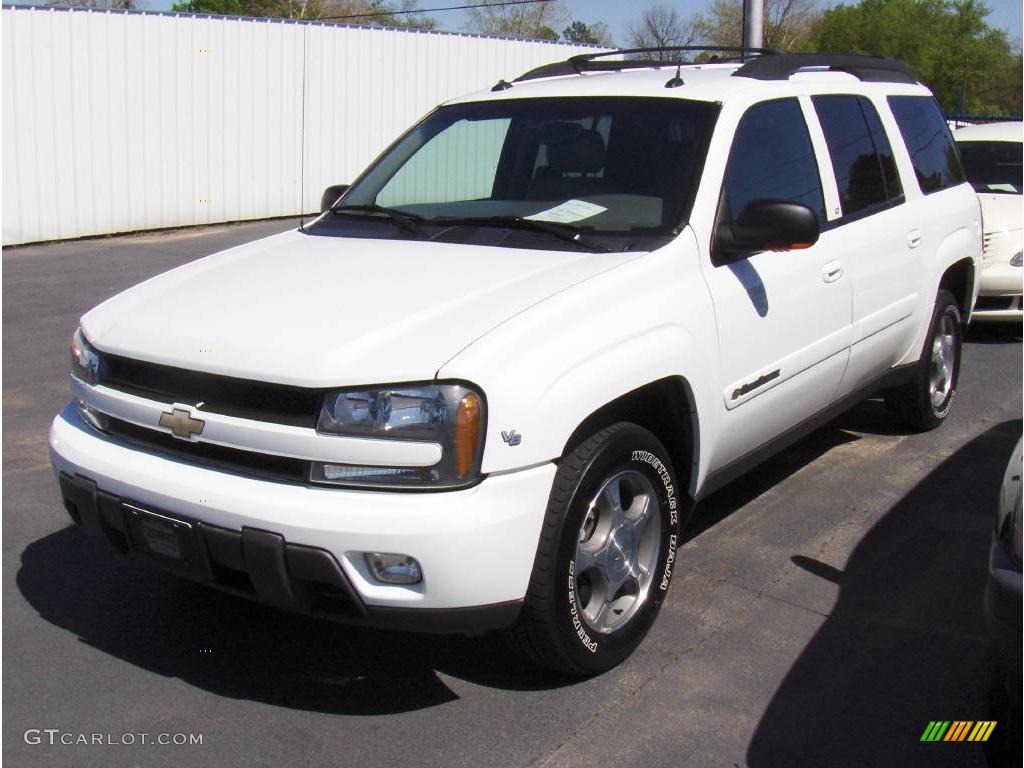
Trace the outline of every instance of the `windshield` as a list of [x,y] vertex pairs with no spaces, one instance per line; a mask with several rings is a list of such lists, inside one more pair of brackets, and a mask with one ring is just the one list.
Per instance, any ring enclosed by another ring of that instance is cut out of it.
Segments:
[[1022,158],[1024,145],[1020,142],[980,141],[968,141],[959,144],[967,178],[977,192],[985,193],[1022,194]]
[[[440,107],[393,145],[351,188],[340,205],[351,213],[374,206],[410,216],[432,239],[444,236],[429,229],[433,225],[458,223],[462,227],[499,227],[523,223],[559,225],[591,239],[626,237],[632,245],[644,237],[672,237],[686,219],[703,164],[707,142],[718,108],[712,104],[665,98],[562,98],[490,101]],[[354,216],[329,215],[317,223],[329,228]],[[573,247],[569,237],[553,247]]]

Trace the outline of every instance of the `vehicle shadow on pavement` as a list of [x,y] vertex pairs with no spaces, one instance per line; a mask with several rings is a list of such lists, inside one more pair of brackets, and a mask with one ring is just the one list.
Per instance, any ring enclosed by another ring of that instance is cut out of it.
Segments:
[[686,530],[684,541],[692,540],[712,528],[730,515],[805,467],[810,465],[835,448],[860,440],[863,436],[890,437],[909,435],[915,431],[901,425],[892,415],[880,394],[863,401],[784,450],[774,455],[699,502],[692,521]]
[[930,473],[873,526],[855,548],[847,563],[824,563],[795,551],[791,562],[812,574],[840,584],[839,597],[830,614],[784,678],[755,730],[746,755],[749,766],[984,766],[983,745],[968,743],[923,743],[919,740],[930,720],[985,720],[989,672],[983,606],[989,544],[1003,472],[1023,425],[1019,419],[999,424],[968,443]]
[[702,534],[765,492],[778,485],[785,479],[813,463],[830,451],[843,445],[861,440],[862,436],[889,437],[912,435],[914,431],[900,424],[892,415],[880,394],[863,401],[784,450],[772,456],[745,474],[699,502],[693,520],[687,529],[684,540],[688,541]]
[[411,711],[443,704],[458,698],[438,673],[506,690],[541,690],[569,684],[575,680],[551,676],[511,657],[496,637],[468,638],[409,634],[350,627],[281,611],[158,572],[152,566],[120,555],[89,538],[76,528],[68,527],[34,542],[24,550],[16,582],[22,594],[43,619],[74,634],[90,646],[143,669],[182,681],[220,696],[258,701],[284,707],[335,714],[374,715]]
[[835,448],[860,439],[858,435],[836,428],[836,423],[830,423],[807,436],[753,468],[741,477],[731,482],[698,502],[692,520],[684,532],[684,542],[694,539],[712,528],[723,520],[784,480]]

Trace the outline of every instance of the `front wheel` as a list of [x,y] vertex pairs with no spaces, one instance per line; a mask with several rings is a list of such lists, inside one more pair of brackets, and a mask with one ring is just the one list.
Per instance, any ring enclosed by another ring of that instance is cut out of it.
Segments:
[[892,412],[906,425],[920,431],[933,429],[943,422],[949,413],[955,397],[961,359],[962,335],[962,317],[955,299],[949,291],[943,289],[938,292],[929,333],[913,379],[902,385],[886,392],[886,402]]
[[660,609],[672,577],[683,518],[691,507],[680,494],[666,449],[652,433],[634,424],[620,423],[598,432],[562,459],[552,490],[529,588],[520,619],[507,635],[513,649],[534,663],[564,673],[590,675],[604,672],[628,657],[644,638]]

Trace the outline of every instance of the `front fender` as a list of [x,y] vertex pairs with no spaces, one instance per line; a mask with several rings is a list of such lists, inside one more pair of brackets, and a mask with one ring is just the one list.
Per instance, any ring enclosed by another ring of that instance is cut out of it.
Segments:
[[[716,348],[713,306],[698,265],[697,247],[689,228],[671,244],[590,279],[548,299],[500,325],[447,363],[437,374],[442,378],[469,379],[482,387],[488,402],[486,442],[482,468],[485,473],[503,472],[558,459],[569,437],[583,420],[609,402],[644,385],[669,376],[682,376],[690,384],[698,414],[710,413],[718,364],[708,351]],[[521,440],[509,439],[514,430]]]

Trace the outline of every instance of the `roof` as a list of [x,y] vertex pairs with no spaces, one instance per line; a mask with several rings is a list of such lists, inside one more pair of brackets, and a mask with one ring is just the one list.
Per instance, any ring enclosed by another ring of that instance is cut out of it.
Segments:
[[956,130],[953,135],[957,142],[982,141],[995,141],[1020,142],[1024,141],[1024,122],[1018,121],[1007,121],[973,125]]
[[[854,93],[870,92],[903,93],[928,93],[920,84],[865,82],[848,72],[819,69],[809,72],[797,72],[785,78],[766,80],[742,75],[734,76],[744,65],[740,62],[683,65],[679,70],[683,85],[676,87],[665,87],[676,74],[677,64],[654,65],[643,68],[589,71],[501,83],[500,88],[466,95],[446,103],[457,103],[521,98],[596,97],[619,96],[677,98],[713,102],[724,102],[739,93],[755,89],[764,93],[795,92],[784,87],[786,83],[818,83],[826,88],[839,86]],[[804,93],[814,87],[798,89]]]

